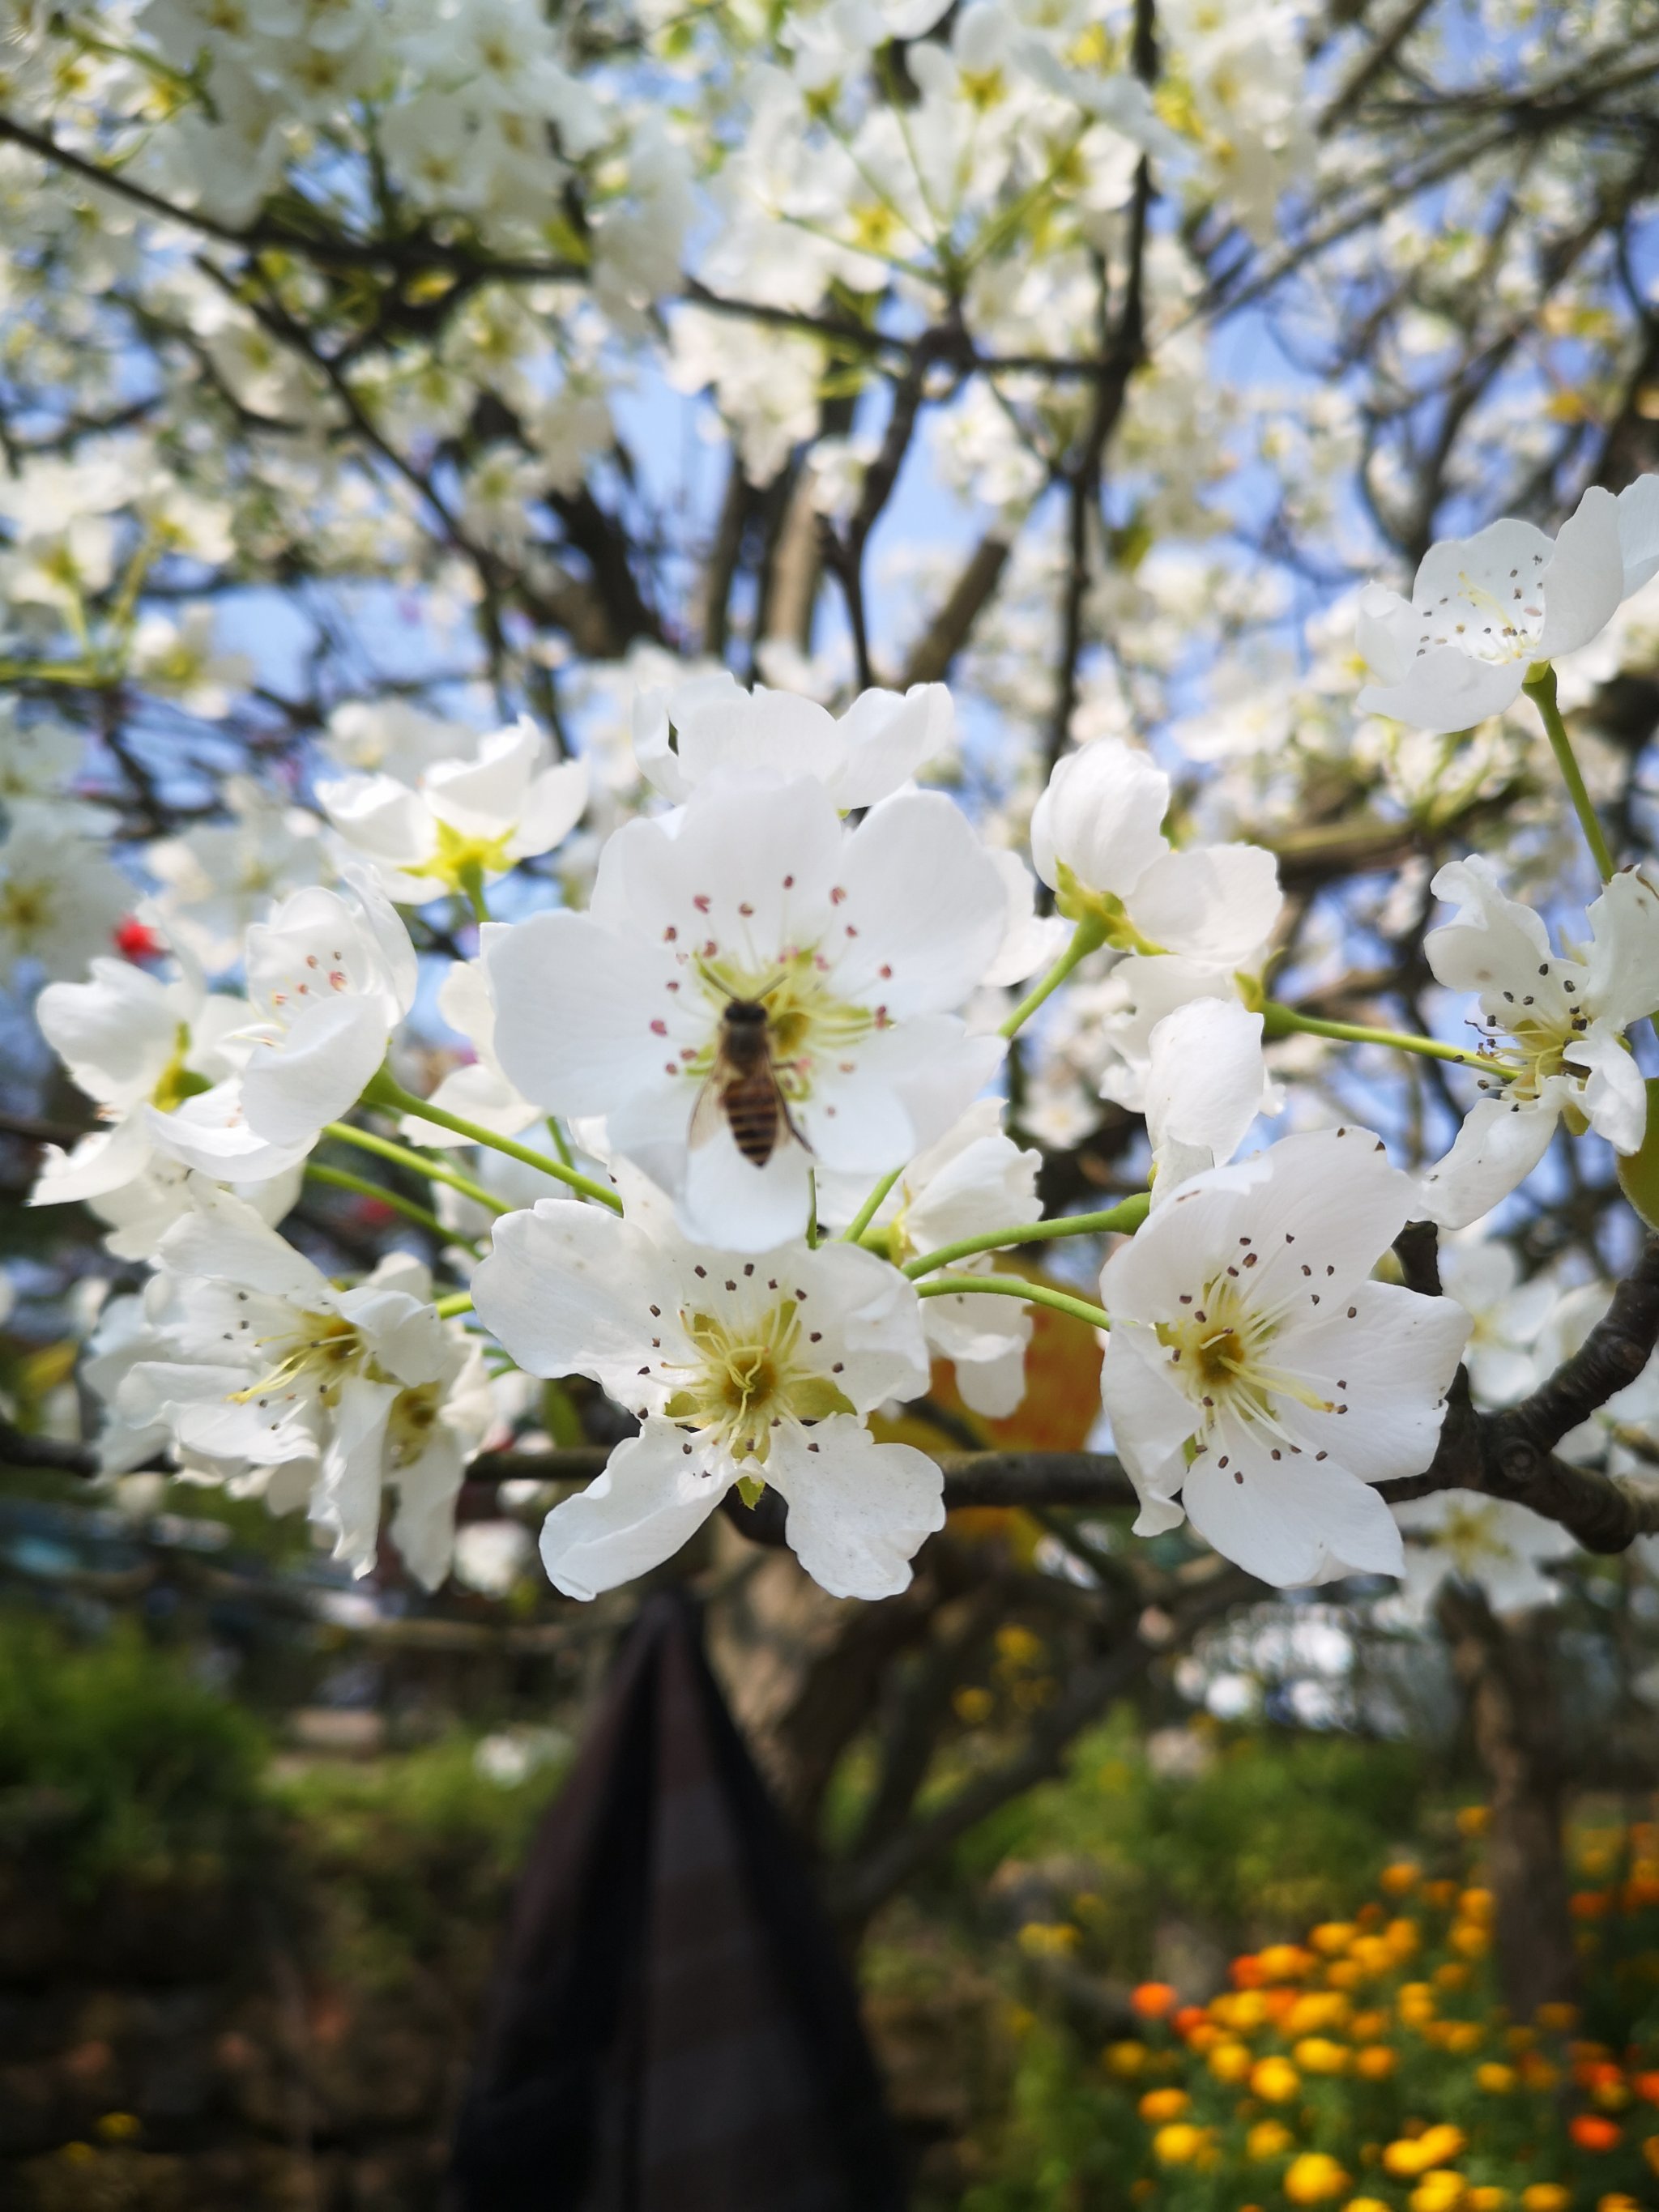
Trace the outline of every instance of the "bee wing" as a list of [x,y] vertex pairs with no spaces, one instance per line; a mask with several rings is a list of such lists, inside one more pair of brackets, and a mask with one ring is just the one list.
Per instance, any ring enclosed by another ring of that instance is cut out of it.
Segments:
[[711,1140],[725,1123],[723,1096],[730,1074],[718,1059],[702,1085],[693,1105],[690,1121],[687,1140],[689,1148],[698,1149]]

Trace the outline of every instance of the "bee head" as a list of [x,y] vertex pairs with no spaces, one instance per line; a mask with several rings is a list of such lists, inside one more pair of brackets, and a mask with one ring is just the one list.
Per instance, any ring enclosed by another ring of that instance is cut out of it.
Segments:
[[725,1010],[725,1020],[733,1026],[751,1029],[763,1027],[769,1019],[767,1008],[758,1001],[734,998],[728,1001]]

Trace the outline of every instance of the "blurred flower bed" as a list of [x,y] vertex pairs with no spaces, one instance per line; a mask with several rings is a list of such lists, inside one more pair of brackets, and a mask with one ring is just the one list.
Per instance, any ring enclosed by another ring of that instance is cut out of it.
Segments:
[[[1340,2212],[1638,2212],[1659,2202],[1659,1825],[1591,1828],[1577,1838],[1577,1916],[1585,1982],[1582,2006],[1543,2006],[1534,2020],[1515,2021],[1497,2001],[1492,1954],[1493,1902],[1473,1850],[1466,1880],[1431,1879],[1405,1860],[1384,1869],[1379,1890],[1346,1919],[1316,1924],[1301,1943],[1276,1945],[1233,1960],[1226,1988],[1206,2005],[1182,2005],[1168,1984],[1144,1983],[1133,1994],[1141,2030],[1106,2047],[1101,2121],[1121,2148],[1131,2201],[1171,2212],[1269,2212],[1279,2206],[1333,2206]],[[1072,1940],[1059,1929],[1023,1931],[1027,1948]],[[1484,1823],[1473,1809],[1461,1824],[1474,1845]]]

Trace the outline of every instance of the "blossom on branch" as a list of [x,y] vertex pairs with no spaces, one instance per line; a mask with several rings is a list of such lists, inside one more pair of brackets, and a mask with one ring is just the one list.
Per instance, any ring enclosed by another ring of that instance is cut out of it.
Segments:
[[769,1486],[785,1500],[787,1539],[806,1571],[832,1595],[877,1599],[908,1585],[910,1559],[927,1534],[943,1525],[942,1476],[933,1462],[908,1445],[874,1443],[863,1418],[888,1398],[917,1395],[926,1386],[928,1363],[915,1289],[885,1261],[846,1243],[795,1246],[752,1257],[686,1243],[649,1209],[625,1221],[597,1206],[546,1201],[502,1219],[472,1284],[477,1314],[528,1373],[588,1376],[640,1420],[640,1434],[616,1448],[604,1473],[585,1492],[555,1508],[543,1529],[542,1553],[554,1584],[573,1596],[590,1597],[647,1571],[678,1551],[735,1484],[750,1501]]
[[1503,893],[1491,862],[1474,854],[1440,869],[1431,888],[1460,908],[1454,921],[1428,933],[1424,948],[1437,979],[1451,989],[1480,994],[1481,1049],[1491,1051],[1493,1073],[1480,1079],[1486,1095],[1468,1113],[1449,1152],[1423,1177],[1424,1202],[1431,1218],[1448,1228],[1471,1224],[1518,1186],[1540,1160],[1564,1114],[1571,1127],[1594,1129],[1623,1155],[1639,1149],[1646,1126],[1646,1091],[1641,1072],[1624,1041],[1628,1028],[1659,1007],[1659,893],[1634,869],[1616,875],[1587,911],[1592,940],[1582,953],[1557,953],[1540,915]]
[[1288,1587],[1358,1571],[1401,1572],[1400,1532],[1372,1484],[1421,1472],[1433,1456],[1449,1387],[1469,1330],[1469,1318],[1457,1304],[1370,1279],[1410,1214],[1416,1192],[1370,1132],[1352,1127],[1286,1138],[1249,1159],[1194,1176],[1105,1264],[1101,1295],[1113,1322],[1101,1382],[1116,1447],[1142,1500],[1136,1532],[1151,1535],[1188,1520],[1215,1549],[1266,1581]]

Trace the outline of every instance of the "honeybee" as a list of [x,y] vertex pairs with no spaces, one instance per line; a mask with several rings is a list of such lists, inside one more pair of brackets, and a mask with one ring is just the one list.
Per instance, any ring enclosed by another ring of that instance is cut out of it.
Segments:
[[693,1148],[709,1142],[724,1120],[743,1158],[757,1168],[763,1168],[772,1157],[783,1131],[810,1151],[793,1119],[774,1064],[768,1009],[762,1000],[729,998],[721,1015],[714,1062],[694,1103],[688,1140]]

